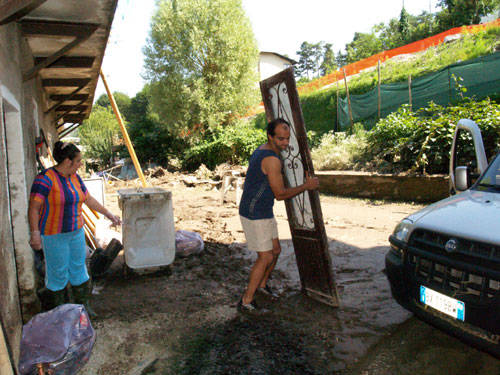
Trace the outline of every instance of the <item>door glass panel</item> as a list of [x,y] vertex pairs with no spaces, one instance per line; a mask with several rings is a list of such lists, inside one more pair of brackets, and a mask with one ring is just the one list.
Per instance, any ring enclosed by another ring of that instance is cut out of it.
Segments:
[[[270,88],[270,96],[272,107],[275,117],[279,117],[288,121],[291,125],[289,148],[281,153],[283,163],[284,173],[286,181],[290,187],[295,187],[304,183],[304,164],[301,156],[290,104],[287,89],[284,81]],[[315,226],[311,206],[310,198],[308,192],[304,192],[291,198],[293,215],[292,220],[292,224],[294,228],[301,229],[314,230]]]

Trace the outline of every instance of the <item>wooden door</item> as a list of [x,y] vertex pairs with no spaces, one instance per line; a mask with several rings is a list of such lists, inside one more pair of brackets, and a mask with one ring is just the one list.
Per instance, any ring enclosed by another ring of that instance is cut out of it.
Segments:
[[[303,291],[311,297],[333,306],[338,306],[339,302],[328,247],[328,242],[324,226],[318,191],[306,191],[285,202],[291,234]],[[293,68],[289,68],[259,83],[268,121],[279,117],[288,121],[291,125],[291,132],[289,148],[280,155],[283,161],[283,172],[285,184],[290,187],[295,187],[304,183],[306,170],[312,176],[314,171],[307,141],[306,131],[293,72]]]

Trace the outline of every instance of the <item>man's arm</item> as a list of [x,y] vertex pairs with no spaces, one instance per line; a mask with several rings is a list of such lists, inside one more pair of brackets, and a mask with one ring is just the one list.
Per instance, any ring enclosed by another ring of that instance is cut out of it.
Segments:
[[272,192],[273,190],[274,195],[277,200],[283,200],[291,198],[307,190],[314,190],[318,188],[319,184],[318,178],[309,176],[306,171],[306,179],[304,184],[295,187],[287,188],[285,187],[281,170],[281,163],[278,158],[271,156],[272,157],[267,157],[262,160],[262,170],[265,175],[266,173]]

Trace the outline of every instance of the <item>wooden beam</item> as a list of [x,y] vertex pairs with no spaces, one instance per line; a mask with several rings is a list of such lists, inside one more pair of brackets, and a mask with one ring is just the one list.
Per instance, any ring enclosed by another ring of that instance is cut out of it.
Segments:
[[6,24],[11,22],[16,21],[25,16],[45,2],[47,0],[4,0],[0,5],[0,25]]
[[77,129],[81,124],[82,123],[76,123],[71,127],[70,128],[63,130],[60,134],[59,132],[59,137],[62,138],[73,131]]
[[40,70],[48,66],[63,56],[72,49],[86,40],[90,37],[97,28],[95,25],[91,27],[82,27],[87,31],[83,34],[75,37],[75,39],[63,47],[53,54],[47,57],[41,62],[37,64],[27,72],[23,74],[23,81],[25,82],[35,77]]
[[[54,121],[57,125],[57,123],[62,117],[65,122],[80,122],[78,121],[66,121],[66,116],[74,116],[83,115],[81,114],[85,111],[83,109],[79,110],[80,111],[76,114],[70,114],[70,112],[73,112],[76,107],[80,106],[83,102],[83,100],[76,104],[77,105],[69,106],[70,107],[66,111],[61,114],[58,115]],[[57,129],[63,125],[59,125],[61,126],[57,126],[56,129]]]
[[42,82],[42,86],[47,87],[76,87],[85,86],[92,80],[89,78],[49,78],[47,79],[43,79]]
[[87,110],[88,106],[86,105],[60,105],[56,110],[57,112],[66,111],[83,111]]
[[[63,56],[58,59],[54,62],[46,66],[48,68],[91,68],[93,65],[96,56]],[[45,61],[47,57],[37,56],[35,59],[35,65],[38,65]]]
[[67,123],[75,123],[83,121],[83,120],[85,116],[84,114],[77,114],[79,115],[73,114],[68,114],[63,117],[63,120]]
[[[70,100],[75,100],[80,100],[80,103],[82,103],[88,99],[89,95],[87,94],[83,94],[77,95],[77,93],[85,86],[80,86],[67,95],[51,95],[51,99],[56,100],[52,98],[54,97],[58,97],[56,96],[63,97],[56,101],[58,102],[52,106],[46,111],[44,112],[47,114],[56,109],[63,103]],[[76,96],[80,96],[80,98],[78,99],[76,97]]]
[[68,36],[81,37],[93,32],[99,27],[99,24],[89,23],[75,23],[47,20],[31,19],[25,19],[21,21],[21,30],[24,36],[34,35],[41,36],[39,35],[52,36]]
[[76,101],[84,100],[88,99],[89,95],[87,94],[73,94],[75,95],[67,94],[66,95],[60,94],[54,94],[50,95],[50,100],[57,101],[63,101],[61,102],[73,100]]

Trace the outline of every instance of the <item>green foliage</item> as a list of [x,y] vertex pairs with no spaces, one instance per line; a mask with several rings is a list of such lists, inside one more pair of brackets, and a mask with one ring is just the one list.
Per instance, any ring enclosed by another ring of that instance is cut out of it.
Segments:
[[316,76],[317,77],[327,74],[335,70],[337,66],[335,55],[332,49],[332,44],[321,41],[317,43],[310,43],[305,41],[300,45],[300,50],[296,52],[299,57],[299,62],[295,65],[294,70],[296,77],[300,79],[297,81],[302,84],[310,81],[312,77]]
[[380,39],[373,33],[364,33],[356,32],[353,39],[350,43],[346,44],[347,64],[352,63],[368,57],[381,51],[382,51],[382,43]]
[[196,169],[199,165],[204,164],[211,169],[222,163],[239,164],[243,164],[247,163],[249,158],[254,150],[260,145],[267,141],[267,137],[265,131],[256,128],[246,121],[238,120],[231,125],[224,127],[220,127],[209,130],[205,135],[202,141],[187,150],[184,156],[184,167],[188,169]]
[[326,75],[336,70],[338,66],[336,62],[335,55],[332,49],[332,44],[328,43],[326,43],[323,47],[324,52],[323,55],[323,59],[321,63],[320,70],[321,75]]
[[89,162],[93,162],[99,169],[104,169],[112,165],[113,153],[113,147],[120,138],[120,133],[119,126],[111,109],[103,107],[95,104],[89,118],[85,120],[79,130],[79,134],[81,143],[84,147],[84,157],[90,159]]
[[492,155],[499,146],[500,136],[500,105],[493,103],[488,99],[480,101],[466,99],[455,106],[445,107],[433,104],[416,112],[411,112],[407,106],[403,106],[396,112],[381,120],[368,134],[368,148],[366,156],[374,169],[381,171],[401,172],[410,170],[415,172],[428,173],[448,173],[449,155],[456,123],[463,118],[470,119],[476,122],[481,130],[486,150],[488,155]]
[[166,166],[171,158],[181,153],[186,146],[184,139],[180,138],[169,132],[165,124],[161,122],[158,115],[151,110],[149,87],[145,86],[131,101],[129,108],[128,125],[128,131],[138,157],[141,163],[154,162],[161,165]]
[[438,5],[442,7],[442,11],[438,15],[439,32],[455,27],[480,23],[481,17],[497,9],[500,4],[500,0],[439,0]]
[[[120,92],[113,92],[113,96],[120,112],[121,116],[124,118],[128,118],[128,112],[131,102],[131,98],[127,94]],[[112,109],[111,104],[109,98],[107,94],[103,94],[97,99],[96,104],[105,108]]]
[[409,40],[410,34],[409,13],[405,10],[404,6],[401,11],[400,16],[398,28],[398,30],[401,35],[402,40],[405,42]]
[[358,130],[351,135],[341,132],[336,133],[332,131],[326,133],[321,137],[319,145],[313,148],[311,154],[315,168],[318,170],[343,170],[356,169],[359,163],[363,158],[367,145],[367,139],[366,132],[361,127],[357,127]]
[[195,126],[202,130],[215,128],[220,125],[227,124],[232,116],[244,113],[248,107],[257,101],[257,71],[258,51],[249,20],[245,15],[240,0],[160,0],[158,4],[158,9],[152,20],[150,36],[145,51],[146,74],[151,84],[151,94],[153,108],[172,133],[186,133]]
[[[406,61],[387,61],[381,65],[382,83],[407,82],[409,74],[414,79],[439,70],[458,61],[464,61],[489,54],[495,50],[500,34],[500,28],[496,27],[474,34],[467,34],[459,40],[441,45],[427,50]],[[300,100],[306,126],[308,130],[314,131],[321,135],[335,129],[337,114],[337,102],[336,85],[327,89],[301,95]],[[375,71],[363,72],[349,80],[349,90],[351,95],[360,95],[377,87],[377,72]],[[253,120],[256,126],[265,129],[265,115],[257,115]],[[346,92],[343,83],[339,81],[340,87],[339,95],[345,98]]]

